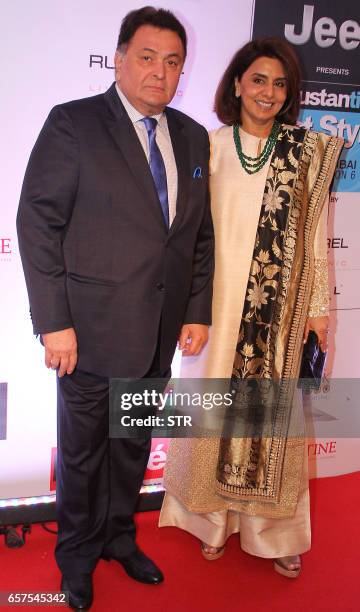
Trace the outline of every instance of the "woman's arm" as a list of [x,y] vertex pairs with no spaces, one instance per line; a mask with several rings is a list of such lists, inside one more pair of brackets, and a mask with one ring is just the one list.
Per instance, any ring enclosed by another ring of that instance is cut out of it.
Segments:
[[314,243],[315,267],[315,272],[312,292],[310,300],[308,317],[305,328],[304,335],[304,342],[306,342],[309,331],[313,330],[316,334],[318,338],[320,347],[322,351],[327,351],[327,337],[329,321],[329,291],[328,274],[327,251],[327,229],[328,209],[329,197],[325,202],[321,213],[316,231]]

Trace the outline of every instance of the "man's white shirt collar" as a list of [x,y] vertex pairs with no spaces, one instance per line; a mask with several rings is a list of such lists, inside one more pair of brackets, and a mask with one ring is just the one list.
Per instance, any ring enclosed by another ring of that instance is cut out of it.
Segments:
[[[132,123],[136,123],[142,120],[145,116],[138,111],[128,100],[124,94],[119,87],[117,83],[116,83],[115,87],[122,103]],[[150,115],[158,121],[160,126],[162,122],[166,118],[163,112],[156,115]]]

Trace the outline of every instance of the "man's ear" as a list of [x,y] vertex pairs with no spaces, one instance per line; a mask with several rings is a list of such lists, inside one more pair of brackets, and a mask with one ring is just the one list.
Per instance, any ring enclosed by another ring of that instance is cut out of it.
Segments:
[[124,58],[124,54],[116,50],[114,57],[115,75],[117,81],[118,79],[120,74],[121,68],[122,63]]

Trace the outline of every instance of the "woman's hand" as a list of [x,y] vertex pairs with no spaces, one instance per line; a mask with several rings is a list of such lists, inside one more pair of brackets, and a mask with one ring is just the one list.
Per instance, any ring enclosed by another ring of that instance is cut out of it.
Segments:
[[328,348],[328,340],[329,320],[329,316],[320,316],[316,317],[308,317],[305,327],[304,334],[304,345],[306,342],[308,337],[309,331],[313,331],[316,333],[321,351],[326,352]]

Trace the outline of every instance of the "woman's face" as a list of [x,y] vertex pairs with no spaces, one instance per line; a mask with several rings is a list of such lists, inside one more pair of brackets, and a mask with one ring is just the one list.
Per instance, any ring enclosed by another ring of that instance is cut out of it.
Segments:
[[277,59],[265,57],[260,57],[253,62],[243,74],[240,81],[236,77],[235,82],[235,92],[237,96],[241,96],[241,108],[240,119],[243,126],[254,124],[261,125],[272,124],[276,115],[279,113],[287,97],[287,79],[282,63]]

